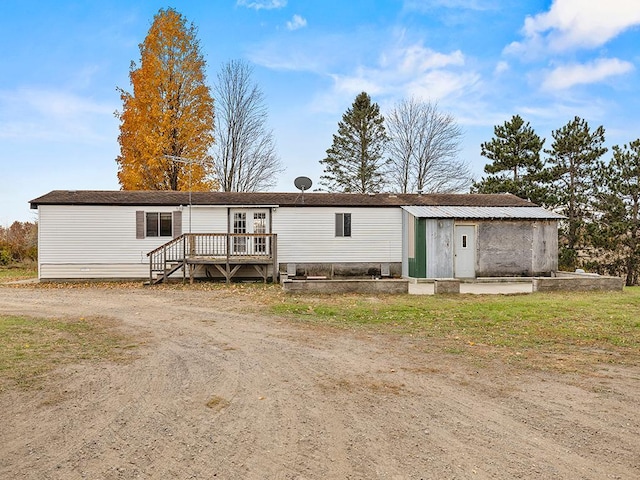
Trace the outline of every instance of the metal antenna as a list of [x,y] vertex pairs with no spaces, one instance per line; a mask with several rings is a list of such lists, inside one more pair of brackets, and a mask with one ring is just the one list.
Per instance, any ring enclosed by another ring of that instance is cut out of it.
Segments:
[[175,162],[189,165],[189,189],[188,193],[189,197],[189,233],[191,233],[192,227],[192,164],[202,164],[202,162],[197,160],[179,156],[171,155],[163,155],[163,157]]

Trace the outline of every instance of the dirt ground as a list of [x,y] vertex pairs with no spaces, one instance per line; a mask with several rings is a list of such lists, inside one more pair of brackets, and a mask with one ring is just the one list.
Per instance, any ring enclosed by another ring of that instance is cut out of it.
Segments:
[[262,313],[249,295],[222,290],[132,289],[94,287],[82,289],[0,288],[0,313],[50,317],[78,317],[107,316],[120,322],[122,329],[143,341],[135,361],[118,364],[108,362],[73,365],[59,370],[38,391],[11,390],[0,395],[0,479],[517,479],[640,479],[640,368],[604,365],[595,372],[574,374],[517,369],[497,361],[478,365],[428,344],[430,340],[353,332],[301,325]]

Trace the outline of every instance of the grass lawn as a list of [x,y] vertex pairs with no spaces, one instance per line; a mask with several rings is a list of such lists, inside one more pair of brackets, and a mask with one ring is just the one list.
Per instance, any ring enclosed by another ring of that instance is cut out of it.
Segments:
[[19,264],[7,266],[0,266],[0,283],[22,280],[33,278],[37,278],[38,275],[36,263],[28,264],[24,264]]
[[61,365],[83,361],[101,360],[122,361],[132,358],[130,349],[136,346],[130,339],[119,333],[110,321],[98,318],[88,319],[82,318],[65,320],[59,319],[37,319],[18,316],[8,316],[0,314],[0,392],[8,387],[15,386],[27,388],[34,386],[52,370]]
[[307,296],[282,296],[279,302],[271,305],[271,312],[305,322],[336,327],[397,334],[429,339],[431,345],[437,345],[449,353],[468,353],[502,357],[511,361],[544,368],[561,365],[576,367],[580,364],[611,363],[640,364],[640,287],[632,287],[620,292],[601,292],[541,293],[522,295],[379,296],[345,295]]

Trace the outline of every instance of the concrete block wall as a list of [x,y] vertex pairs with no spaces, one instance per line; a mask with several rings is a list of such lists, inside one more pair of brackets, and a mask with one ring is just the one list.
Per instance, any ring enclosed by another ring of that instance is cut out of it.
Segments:
[[460,279],[434,279],[434,294],[445,294],[460,293]]
[[586,275],[582,276],[569,276],[547,277],[537,277],[533,279],[533,291],[547,292],[560,291],[622,291],[625,283],[624,279],[619,277]]
[[354,293],[379,294],[404,294],[408,293],[408,280],[401,279],[359,280],[285,280],[282,282],[283,290],[287,293],[314,293],[319,294]]

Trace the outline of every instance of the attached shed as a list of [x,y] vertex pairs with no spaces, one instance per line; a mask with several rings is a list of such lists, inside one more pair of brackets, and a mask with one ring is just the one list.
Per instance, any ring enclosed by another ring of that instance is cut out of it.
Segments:
[[558,269],[558,235],[557,224],[562,216],[531,204],[519,206],[403,206],[403,275],[415,278],[465,278],[507,276],[547,276]]

